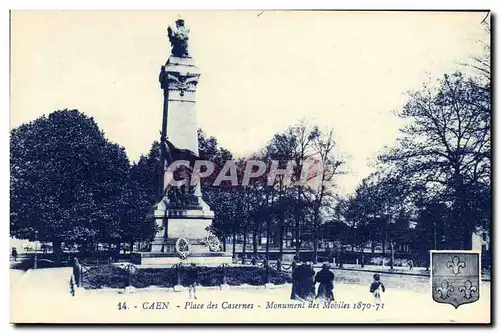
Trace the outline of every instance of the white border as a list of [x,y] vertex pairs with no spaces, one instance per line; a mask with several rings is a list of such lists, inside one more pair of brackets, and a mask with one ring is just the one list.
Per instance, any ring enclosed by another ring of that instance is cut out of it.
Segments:
[[[372,9],[376,10],[387,9],[431,9],[435,10],[480,9],[491,9],[496,14],[500,5],[500,1],[486,0],[467,1],[463,0],[448,1],[444,0],[416,0],[404,1],[398,0],[386,1],[360,0],[324,1],[312,0],[304,1],[290,0],[282,2],[266,0],[240,1],[221,1],[185,0],[173,2],[146,0],[137,1],[125,0],[115,2],[100,0],[77,0],[73,1],[51,0],[42,2],[34,0],[4,0],[2,4],[2,17],[1,33],[3,45],[0,62],[2,78],[1,101],[4,109],[0,113],[0,123],[7,128],[2,133],[0,146],[2,161],[0,167],[2,196],[0,201],[3,220],[4,240],[9,233],[9,172],[9,97],[9,14],[8,9],[137,9],[278,9],[333,9]],[[3,323],[7,324],[6,331],[10,331],[14,329],[9,323],[9,299],[4,296],[2,305]],[[2,276],[3,295],[9,294],[8,274]],[[0,257],[7,262],[3,267],[7,266],[9,245],[7,241]],[[259,328],[237,327],[242,331],[257,331]],[[384,332],[385,328],[370,327],[370,330]],[[302,327],[285,327],[286,330],[302,330]],[[126,328],[120,327],[120,332],[132,331],[132,328]],[[220,327],[204,327],[203,330],[212,329],[220,331]],[[100,328],[92,331],[106,331],[113,328],[104,329]],[[360,330],[356,326],[349,330]],[[498,199],[496,199],[494,204],[495,208]],[[496,298],[496,294],[489,297]],[[342,327],[335,327],[336,331]],[[324,327],[328,330],[332,327]],[[490,315],[495,316],[496,312]],[[164,329],[162,326],[157,329]],[[445,328],[440,326],[440,330]]]
[[265,10],[278,9],[341,9],[348,10],[352,9],[395,10],[393,9],[404,10],[408,9],[419,10],[425,9],[432,10],[452,10],[489,9],[493,7],[494,1],[490,0],[463,1],[459,0],[452,1],[421,0],[409,0],[403,1],[399,0],[383,1],[363,0],[338,1],[312,0],[305,1],[301,0],[274,1],[266,0],[215,1],[189,0],[182,0],[168,2],[156,0],[143,0],[139,1],[129,0],[114,1],[94,0],[79,0],[68,2],[57,0],[47,0],[42,2],[34,0],[19,0],[17,1],[4,1],[12,9],[186,9],[261,9]]

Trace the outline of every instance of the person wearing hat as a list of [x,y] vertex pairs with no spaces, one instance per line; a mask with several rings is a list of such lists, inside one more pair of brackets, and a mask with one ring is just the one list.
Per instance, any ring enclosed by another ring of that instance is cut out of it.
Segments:
[[330,270],[330,265],[326,263],[322,265],[322,269],[316,275],[314,284],[319,283],[319,286],[316,298],[330,302],[334,300],[334,292],[333,294],[334,286],[334,274]]

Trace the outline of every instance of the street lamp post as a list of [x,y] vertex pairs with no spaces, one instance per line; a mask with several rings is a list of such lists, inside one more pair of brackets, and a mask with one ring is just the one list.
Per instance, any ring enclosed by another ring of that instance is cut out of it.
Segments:
[[38,236],[38,232],[39,231],[35,230],[35,247],[34,264],[34,269],[37,269],[37,244]]

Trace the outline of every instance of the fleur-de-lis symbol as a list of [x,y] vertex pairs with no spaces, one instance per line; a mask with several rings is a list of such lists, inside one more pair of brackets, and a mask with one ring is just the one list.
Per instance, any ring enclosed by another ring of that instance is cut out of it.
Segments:
[[436,290],[440,295],[440,298],[445,299],[449,298],[450,297],[449,293],[454,291],[454,287],[452,285],[451,286],[447,280],[443,280],[441,284],[441,286],[437,287]]
[[459,292],[463,293],[463,294],[466,299],[470,299],[472,297],[472,293],[475,292],[477,293],[477,287],[472,285],[472,283],[470,280],[466,280],[464,284],[465,285],[460,286],[458,289]]
[[451,269],[454,275],[458,275],[460,271],[460,268],[465,268],[466,265],[465,262],[461,261],[459,257],[458,256],[454,256],[452,260],[447,262],[446,266]]

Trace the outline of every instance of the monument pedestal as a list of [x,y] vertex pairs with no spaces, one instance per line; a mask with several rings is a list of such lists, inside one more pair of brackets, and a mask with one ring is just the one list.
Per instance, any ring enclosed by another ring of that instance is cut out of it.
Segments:
[[[203,200],[199,198],[200,205],[181,208],[169,207],[163,199],[155,205],[150,213],[147,217],[148,223],[155,223],[159,230],[156,233],[151,246],[151,252],[144,252],[133,254],[132,260],[135,264],[148,265],[157,265],[176,264],[181,262],[186,264],[195,263],[201,265],[219,265],[223,263],[232,263],[232,257],[229,253],[218,251],[210,251],[209,247],[201,241],[208,235],[208,227],[211,225],[214,214]],[[189,242],[189,256],[185,259],[180,258],[175,248],[177,240],[182,237]]]

